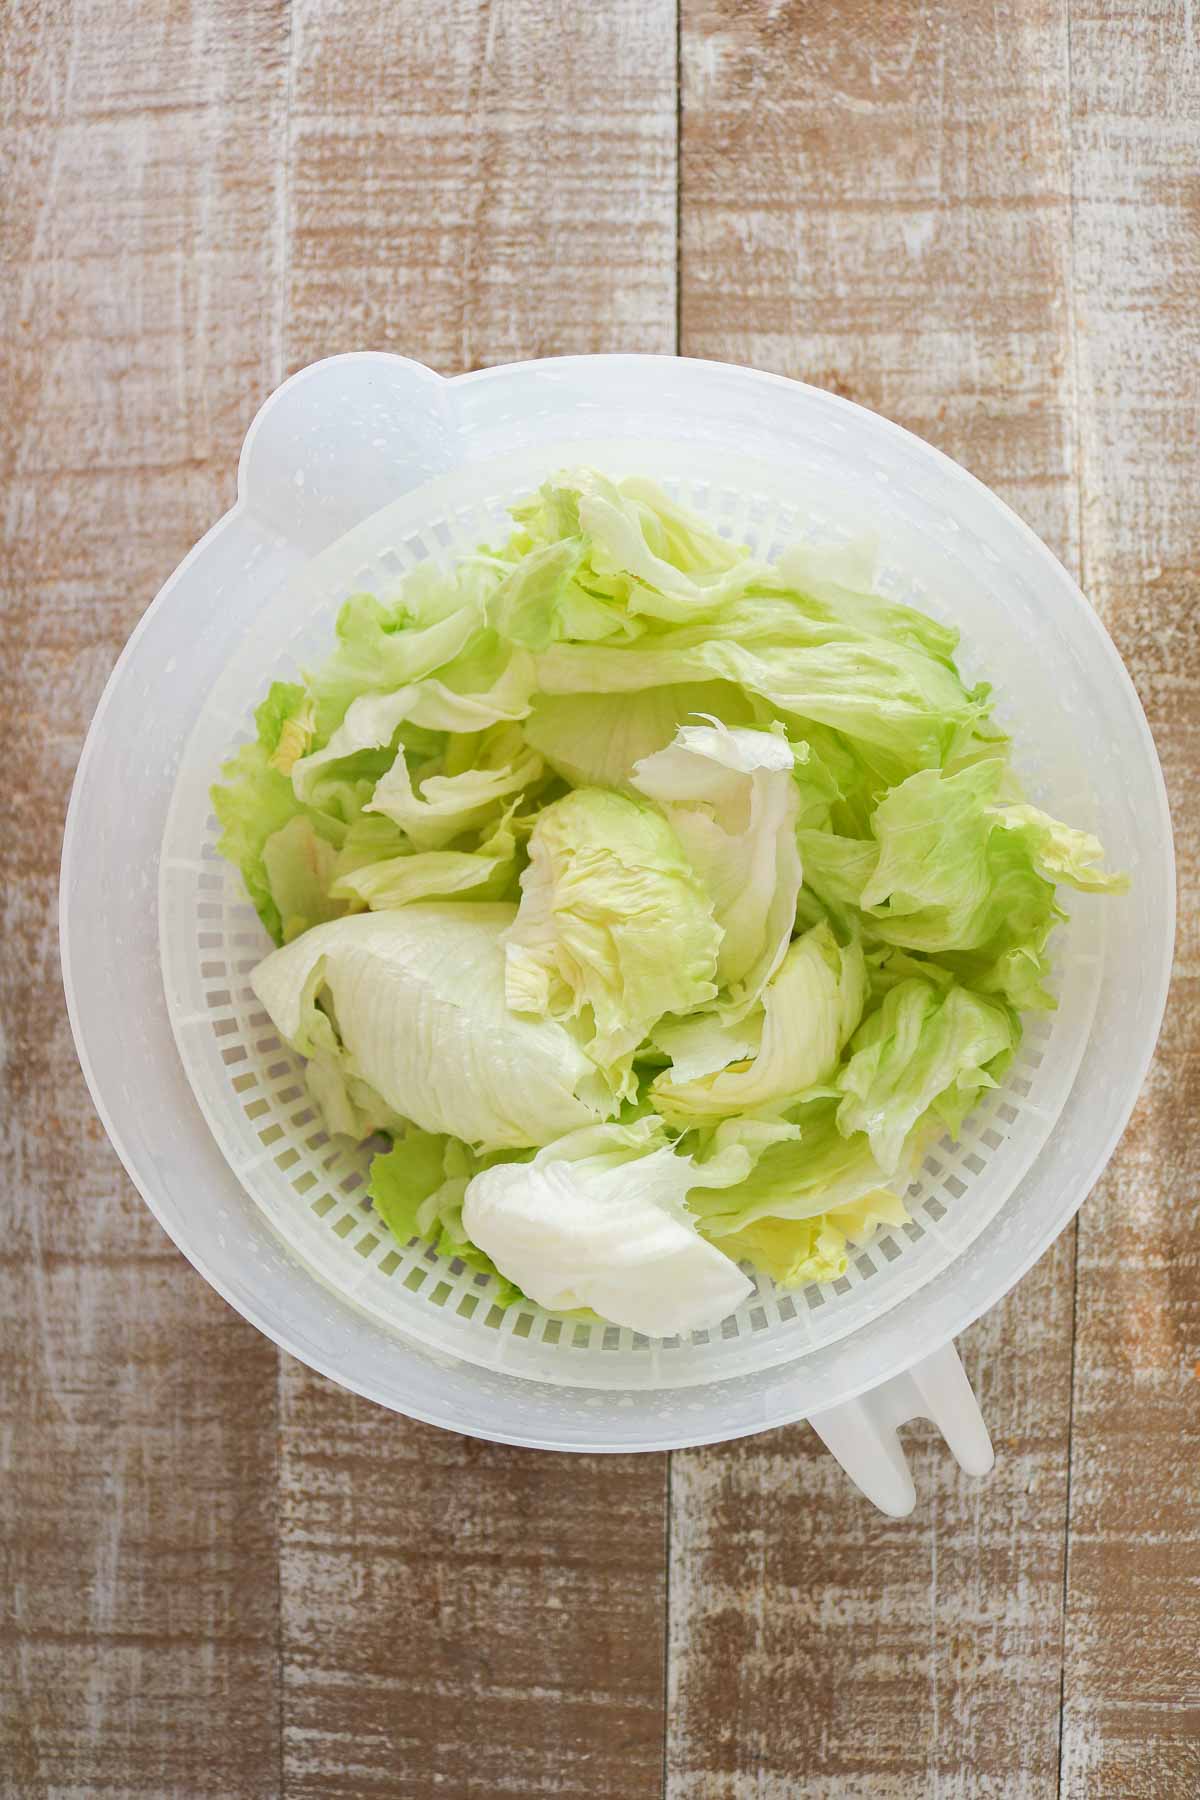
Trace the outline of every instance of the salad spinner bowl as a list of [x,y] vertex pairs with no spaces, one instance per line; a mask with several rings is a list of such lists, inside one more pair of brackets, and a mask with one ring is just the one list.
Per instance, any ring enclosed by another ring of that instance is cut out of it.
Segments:
[[[862,1490],[887,1512],[905,1513],[915,1499],[895,1427],[916,1415],[933,1419],[968,1472],[991,1466],[989,1437],[954,1350],[954,1336],[1001,1297],[1068,1223],[1110,1156],[1143,1082],[1162,1014],[1173,939],[1173,856],[1163,781],[1142,709],[1113,645],[1071,578],[1020,519],[960,467],[888,421],[833,395],[753,370],[674,358],[595,356],[507,365],[448,380],[392,354],[360,353],[316,363],[282,386],[254,419],[240,459],[237,503],[174,572],[130,640],[103,695],[82,756],[68,816],[61,887],[62,954],[69,1011],[82,1064],[100,1115],[131,1177],[176,1244],[232,1305],[287,1350],[342,1384],[407,1415],[482,1437],[560,1450],[656,1450],[729,1438],[807,1417]],[[387,594],[422,559],[449,560],[504,532],[505,508],[559,468],[579,463],[652,477],[762,557],[798,540],[838,544],[869,529],[879,541],[879,588],[959,627],[964,677],[989,676],[1030,799],[1102,837],[1110,864],[1131,872],[1131,892],[1115,901],[1079,895],[1055,941],[1055,1011],[1033,1019],[1013,1067],[952,1140],[933,1145],[906,1200],[911,1222],[879,1232],[837,1281],[787,1293],[766,1279],[722,1326],[666,1340],[496,1302],[490,1279],[386,1233],[366,1199],[367,1149],[327,1136],[306,1093],[301,1062],[274,1034],[247,977],[270,945],[234,871],[219,858],[208,790],[223,759],[252,733],[252,711],[267,685],[321,659],[340,603],[354,590]],[[137,795],[113,829],[113,794]]]

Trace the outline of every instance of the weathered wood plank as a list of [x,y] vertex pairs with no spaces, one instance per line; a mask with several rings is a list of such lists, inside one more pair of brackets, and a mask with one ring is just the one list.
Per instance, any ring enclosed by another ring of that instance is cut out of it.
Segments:
[[1180,921],[1175,978],[1160,1050],[1140,1107],[1107,1176],[1081,1215],[1071,1479],[1062,1793],[1074,1800],[1111,1795],[1133,1800],[1200,1793],[1200,1504],[1197,1360],[1200,1355],[1199,1161],[1194,1126],[1200,1111],[1200,849],[1195,798],[1200,769],[1200,582],[1196,554],[1196,497],[1200,474],[1196,429],[1200,326],[1193,299],[1200,277],[1198,138],[1200,131],[1200,45],[1190,8],[1178,4],[1130,8],[1089,0],[1071,7],[1076,273],[1084,578],[1136,680],[1161,752],[1171,794],[1179,862]]
[[276,186],[283,126],[285,19],[277,7],[204,0],[140,7],[134,21],[99,3],[67,8],[17,2],[0,19],[0,363],[4,400],[0,431],[0,579],[6,698],[0,725],[7,802],[0,851],[5,922],[0,1002],[7,1040],[0,1114],[0,1338],[0,1786],[19,1796],[271,1796],[279,1784],[274,1497],[276,1353],[193,1276],[123,1177],[84,1091],[62,1007],[54,900],[64,807],[83,732],[119,647],[170,568],[231,498],[238,441],[249,413],[277,378],[278,338],[261,300],[276,279]]
[[[1070,562],[1078,533],[1072,447],[1066,15],[1061,3],[940,5],[901,13],[872,6],[745,9],[726,0],[688,0],[683,12],[682,350],[772,367],[848,394],[928,436],[999,489]],[[913,1433],[920,1509],[909,1523],[886,1522],[854,1494],[804,1427],[673,1460],[668,1793],[682,1800],[749,1795],[1051,1795],[1056,1791],[1073,1259],[1068,1235],[1008,1301],[967,1334],[963,1351],[997,1443],[998,1467],[985,1485],[971,1484],[928,1437]]]
[[501,361],[606,350],[669,352],[675,348],[675,29],[673,0],[624,0],[582,11],[552,0],[454,1],[440,5],[299,1],[294,10],[288,257],[288,355],[293,364],[339,350],[368,347],[401,350],[450,373]]
[[[288,1362],[283,1373],[281,1605],[283,1633],[285,1779],[288,1795],[583,1794],[636,1800],[661,1792],[666,1459],[574,1460],[470,1442],[381,1412]],[[401,350],[447,371],[558,351],[674,348],[675,49],[673,8],[624,0],[586,15],[540,0],[496,6],[330,6],[304,0],[294,9],[286,331],[288,364],[363,345]]]
[[290,1364],[284,1378],[281,1599],[283,1622],[285,1776],[288,1796],[454,1795],[657,1795],[661,1789],[665,1458],[569,1458],[483,1443],[399,1419]]

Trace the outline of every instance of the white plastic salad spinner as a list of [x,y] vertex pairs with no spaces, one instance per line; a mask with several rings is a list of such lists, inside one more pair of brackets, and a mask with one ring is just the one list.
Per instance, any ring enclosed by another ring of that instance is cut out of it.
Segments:
[[[757,371],[672,357],[594,356],[502,366],[448,380],[403,357],[365,352],[321,361],[292,378],[263,406],[243,445],[236,505],[189,554],[141,621],[110,678],[83,751],[67,821],[61,888],[62,951],[68,1007],[82,1065],[103,1122],[132,1179],[175,1242],[230,1303],[287,1350],[346,1386],[407,1415],[485,1438],[562,1450],[656,1450],[729,1438],[807,1417],[861,1489],[886,1512],[908,1512],[915,1496],[895,1427],[914,1416],[932,1418],[967,1471],[990,1468],[992,1448],[952,1339],[1010,1288],[1065,1226],[1101,1172],[1130,1114],[1153,1049],[1165,998],[1173,938],[1173,854],[1163,780],[1141,706],[1111,642],[1071,578],[1020,519],[960,467],[895,425],[833,395]],[[842,1280],[787,1295],[767,1281],[719,1328],[664,1342],[492,1303],[487,1279],[387,1237],[365,1199],[366,1152],[326,1138],[306,1096],[298,1060],[275,1038],[246,981],[268,943],[233,870],[217,858],[207,790],[269,683],[322,659],[339,602],[356,589],[387,593],[417,560],[452,557],[504,532],[506,506],[565,464],[650,475],[762,556],[798,539],[837,542],[868,528],[880,538],[881,588],[959,626],[964,677],[991,679],[1031,800],[1102,837],[1109,864],[1132,872],[1132,892],[1115,900],[1076,895],[1055,946],[1058,1011],[1032,1020],[1014,1070],[966,1124],[960,1143],[935,1145],[907,1202],[913,1219],[856,1252]]]

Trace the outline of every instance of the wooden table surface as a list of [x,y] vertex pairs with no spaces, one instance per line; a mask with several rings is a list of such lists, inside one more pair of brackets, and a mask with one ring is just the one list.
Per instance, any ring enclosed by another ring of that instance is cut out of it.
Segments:
[[[1200,1794],[1200,1256],[1197,1249],[1200,969],[1195,779],[1200,770],[1200,19],[1163,0],[621,0],[10,0],[0,12],[0,484],[4,1169],[0,1272],[0,1785],[23,1796],[697,1796],[1195,1796]],[[884,1520],[851,1490],[805,1426],[668,1458],[571,1459],[472,1442],[386,1414],[277,1352],[190,1271],[127,1182],[89,1105],[61,1004],[54,907],[63,810],[84,730],[121,644],[179,557],[232,500],[238,444],[258,404],[286,373],[317,357],[367,345],[407,352],[447,372],[559,351],[680,351],[795,374],[878,409],[942,446],[1010,500],[1079,576],[1121,649],[1147,708],[1171,788],[1180,858],[1181,919],[1174,986],[1158,1058],[1118,1154],[1074,1227],[961,1346],[997,1443],[996,1473],[972,1483],[927,1432],[912,1431],[921,1503],[909,1521]]]

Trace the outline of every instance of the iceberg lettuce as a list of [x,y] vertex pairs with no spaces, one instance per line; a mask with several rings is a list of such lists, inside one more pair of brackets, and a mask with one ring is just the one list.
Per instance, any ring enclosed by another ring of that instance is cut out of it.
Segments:
[[542,1144],[613,1109],[605,1086],[584,1050],[576,1025],[516,1015],[505,1005],[503,935],[515,916],[509,904],[410,905],[399,910],[357,915],[315,927],[259,964],[251,976],[254,990],[281,1037],[306,1056],[315,1012],[326,1022],[320,1046],[338,1073],[368,1085],[394,1113],[432,1132],[448,1133],[485,1149]]
[[[527,1164],[499,1163],[472,1178],[466,1189],[461,1218],[466,1233],[524,1293],[552,1310],[590,1309],[613,1322],[650,1335],[665,1335],[718,1323],[752,1291],[752,1284],[730,1259],[700,1236],[685,1197],[706,1175],[689,1157],[676,1153],[658,1120],[645,1118],[632,1125],[602,1125],[570,1134],[544,1148]],[[708,1179],[729,1179],[728,1168],[712,1168]]]
[[666,820],[646,803],[601,789],[583,788],[570,793],[541,811],[529,842],[529,865],[521,879],[522,901],[505,941],[507,1002],[515,1015],[588,1020],[591,1026],[590,1053],[612,1076],[622,1095],[632,1091],[630,1059],[651,1029],[665,1014],[686,1012],[715,998],[721,934],[708,897]]
[[766,564],[650,482],[583,469],[555,476],[513,510],[510,536],[443,569],[424,561],[386,595],[352,594],[339,611],[328,660],[298,680],[273,682],[212,793],[220,839],[277,949],[255,969],[251,982],[281,1036],[307,1060],[306,1081],[331,1132],[393,1139],[372,1165],[371,1196],[381,1219],[403,1243],[417,1237],[495,1278],[497,1295],[594,1312],[652,1334],[715,1322],[749,1292],[742,1262],[786,1285],[837,1278],[854,1244],[904,1217],[904,1195],[930,1138],[952,1131],[1013,1058],[1025,1010],[1052,1007],[1051,936],[1066,917],[1062,892],[1119,893],[1096,838],[1026,803],[986,685],[963,682],[953,628],[880,592],[874,541],[795,546]]
[[671,745],[635,764],[634,787],[659,805],[683,847],[684,853],[711,896],[715,917],[723,932],[717,966],[717,983],[728,991],[727,1014],[744,1015],[754,1004],[783,959],[794,927],[802,872],[796,837],[801,802],[793,776],[795,756],[783,732],[727,728],[717,721],[681,727]]

